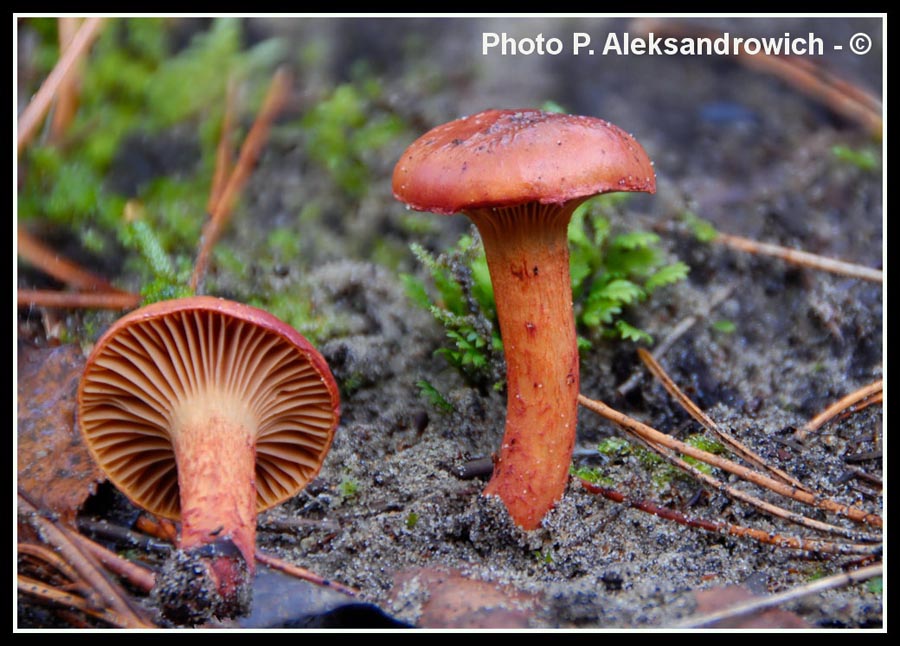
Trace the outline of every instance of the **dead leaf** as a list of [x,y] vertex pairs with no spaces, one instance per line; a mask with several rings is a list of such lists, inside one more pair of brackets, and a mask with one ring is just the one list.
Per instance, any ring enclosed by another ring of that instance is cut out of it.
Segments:
[[[767,629],[786,628],[808,629],[813,627],[797,614],[776,608],[772,608],[751,614],[717,622],[713,628]],[[760,598],[741,586],[727,586],[694,592],[697,603],[697,614],[702,615],[722,611],[747,601]]]
[[416,590],[426,596],[422,601],[422,609],[417,626],[421,628],[527,628],[539,600],[536,596],[526,594],[511,587],[491,582],[470,579],[455,571],[450,572],[426,568],[400,572],[395,576],[394,596]]
[[17,484],[20,491],[39,508],[56,513],[63,521],[73,521],[76,513],[104,478],[82,442],[74,420],[78,385],[85,361],[81,349],[73,345],[45,349],[21,346],[18,355],[18,373]]

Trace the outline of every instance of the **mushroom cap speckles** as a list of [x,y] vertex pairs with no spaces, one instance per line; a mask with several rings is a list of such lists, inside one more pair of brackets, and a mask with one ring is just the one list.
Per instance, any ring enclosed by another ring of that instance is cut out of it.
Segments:
[[89,450],[113,483],[135,503],[162,517],[180,518],[178,481],[172,438],[179,431],[178,420],[187,408],[195,418],[200,409],[217,407],[209,414],[223,414],[224,409],[239,410],[243,421],[253,420],[256,455],[257,509],[262,511],[298,493],[318,472],[329,449],[340,416],[337,385],[323,357],[300,333],[265,311],[222,299],[200,296],[156,303],[132,312],[115,323],[97,343],[87,363],[78,392],[78,422]]
[[437,127],[420,137],[403,153],[393,172],[393,193],[396,198],[417,210],[450,214],[477,208],[503,207],[526,202],[556,204],[605,192],[620,191],[655,192],[655,176],[652,163],[643,148],[633,137],[614,125],[602,119],[530,110],[488,110]]

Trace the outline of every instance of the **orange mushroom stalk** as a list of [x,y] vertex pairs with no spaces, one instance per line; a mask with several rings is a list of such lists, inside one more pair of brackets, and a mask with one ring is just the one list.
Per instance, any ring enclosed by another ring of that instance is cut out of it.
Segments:
[[483,493],[500,496],[517,526],[534,530],[564,493],[576,434],[579,363],[572,300],[567,229],[573,211],[590,196],[611,191],[655,191],[655,177],[651,161],[634,138],[603,119],[528,110],[489,110],[439,126],[419,138],[404,152],[393,173],[393,196],[417,210],[449,214],[463,212],[474,222],[482,238],[491,277],[507,367],[507,413],[505,433],[491,480]]
[[194,297],[156,303],[130,313],[111,327],[98,342],[87,362],[78,393],[78,420],[86,445],[111,481],[136,504],[159,516],[181,521],[180,551],[200,563],[211,589],[203,591],[202,599],[168,594],[172,607],[163,607],[165,614],[189,624],[208,614],[226,618],[246,611],[249,606],[249,577],[254,571],[256,514],[298,493],[318,472],[332,441],[340,413],[337,387],[324,359],[299,333],[270,314],[245,305],[211,297]]

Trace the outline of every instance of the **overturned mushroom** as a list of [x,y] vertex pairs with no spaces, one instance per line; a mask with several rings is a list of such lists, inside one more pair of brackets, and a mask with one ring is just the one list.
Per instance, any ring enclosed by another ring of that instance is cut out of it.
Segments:
[[111,481],[136,504],[157,515],[182,522],[179,558],[204,574],[211,590],[172,602],[173,607],[196,603],[197,608],[163,607],[174,620],[192,624],[206,613],[225,618],[248,610],[250,575],[254,569],[256,514],[297,494],[318,472],[332,442],[339,415],[338,389],[323,357],[298,332],[265,311],[214,297],[194,297],[156,303],[130,313],[111,327],[97,343],[87,363],[78,392],[78,421],[88,448]]
[[579,364],[572,301],[567,228],[573,211],[590,196],[611,191],[656,191],[652,163],[635,139],[607,121],[595,118],[524,110],[489,110],[439,126],[417,139],[403,154],[393,173],[393,196],[415,209],[443,214],[465,213],[476,225],[481,235],[492,280],[507,367],[507,418],[504,438],[486,494],[501,497],[515,522],[524,529],[535,529],[564,492],[576,433]]

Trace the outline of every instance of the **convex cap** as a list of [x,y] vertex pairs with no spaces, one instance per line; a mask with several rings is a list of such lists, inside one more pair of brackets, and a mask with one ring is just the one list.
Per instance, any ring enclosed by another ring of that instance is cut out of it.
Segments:
[[543,112],[536,110],[488,110],[441,125],[421,136],[403,154],[393,173],[393,193],[396,198],[417,210],[451,214],[479,208],[503,207],[525,202],[556,204],[609,191],[634,191],[655,192],[655,176],[652,163],[641,145],[629,134],[607,121],[592,117]]

